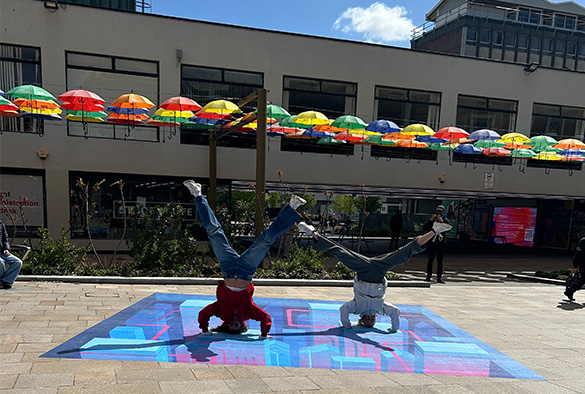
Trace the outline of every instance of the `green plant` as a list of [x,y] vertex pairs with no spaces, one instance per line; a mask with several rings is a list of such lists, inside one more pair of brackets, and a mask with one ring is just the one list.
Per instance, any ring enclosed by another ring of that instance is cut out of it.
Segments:
[[53,239],[46,228],[39,228],[39,240],[36,247],[30,254],[24,262],[21,272],[25,274],[56,275],[71,275],[76,274],[79,269],[83,264],[89,250],[89,246],[78,248],[67,240],[65,229],[63,225],[60,236],[57,240]]
[[269,268],[258,270],[256,276],[262,278],[290,279],[294,278],[301,279],[327,279],[328,273],[324,266],[324,260],[323,253],[315,251],[313,248],[307,248],[299,247],[296,243],[292,243],[289,256],[283,260],[273,262]]
[[572,270],[570,269],[563,269],[565,270],[545,271],[537,271],[535,272],[535,276],[540,277],[554,279],[566,280],[569,275],[571,274]]

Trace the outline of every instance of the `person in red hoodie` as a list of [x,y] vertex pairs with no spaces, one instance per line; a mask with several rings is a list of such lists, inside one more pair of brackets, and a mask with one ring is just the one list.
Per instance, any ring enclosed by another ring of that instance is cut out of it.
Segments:
[[276,239],[302,217],[295,209],[307,202],[300,197],[293,195],[288,205],[283,208],[270,226],[263,231],[258,239],[241,255],[237,253],[231,245],[209,205],[206,198],[201,194],[201,185],[191,180],[187,180],[183,183],[190,191],[194,198],[198,214],[207,233],[212,247],[220,264],[223,280],[219,284],[216,291],[217,301],[207,306],[200,311],[198,320],[202,335],[211,335],[209,328],[209,321],[212,316],[220,317],[222,323],[215,331],[237,334],[247,331],[245,322],[250,319],[259,321],[261,326],[261,333],[260,338],[267,338],[272,324],[271,316],[255,304],[252,298],[254,291],[252,280],[257,268]]

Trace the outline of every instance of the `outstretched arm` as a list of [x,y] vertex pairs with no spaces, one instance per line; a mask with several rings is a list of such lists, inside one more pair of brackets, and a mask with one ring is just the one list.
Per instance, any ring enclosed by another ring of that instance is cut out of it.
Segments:
[[250,318],[251,318],[260,322],[261,330],[261,337],[267,337],[269,332],[271,328],[272,322],[271,316],[265,311],[253,303],[249,307]]
[[417,242],[419,246],[423,246],[425,244],[431,239],[435,236],[436,233],[432,230],[417,238]]
[[212,316],[219,316],[219,304],[217,301],[208,305],[202,309],[199,313],[198,318],[199,326],[201,330],[204,334],[209,332],[208,328],[209,326],[209,321]]
[[355,307],[356,305],[355,300],[352,300],[347,302],[340,307],[340,318],[342,325],[345,329],[350,329],[352,326],[349,317],[350,310],[355,312]]

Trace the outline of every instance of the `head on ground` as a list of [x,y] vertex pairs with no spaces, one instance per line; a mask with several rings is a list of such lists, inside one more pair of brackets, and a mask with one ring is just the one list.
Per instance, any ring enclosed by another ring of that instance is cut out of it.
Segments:
[[234,314],[231,320],[225,322],[221,325],[210,330],[214,332],[219,332],[231,334],[235,335],[247,332],[246,326],[242,323],[237,314]]
[[370,328],[374,327],[374,326],[376,322],[376,316],[375,314],[373,315],[362,315],[358,321],[358,325],[359,325]]

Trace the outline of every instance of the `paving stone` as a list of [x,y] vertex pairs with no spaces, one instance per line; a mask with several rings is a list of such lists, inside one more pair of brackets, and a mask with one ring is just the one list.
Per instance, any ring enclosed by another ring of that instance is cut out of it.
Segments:
[[232,391],[223,380],[204,380],[206,381],[186,382],[160,382],[161,394],[175,394],[179,393],[184,394],[198,393],[215,394],[232,394]]
[[206,369],[193,369],[193,373],[198,380],[227,379],[232,379],[235,377],[231,374],[230,370],[223,366],[210,365],[210,367]]
[[59,390],[59,394],[159,394],[161,391],[158,383],[154,382],[149,382],[145,383],[125,384],[99,384],[62,387]]
[[268,385],[271,390],[275,391],[298,390],[316,390],[321,388],[310,379],[306,377],[300,376],[281,376],[279,377],[261,377],[262,381]]
[[52,387],[69,386],[73,385],[74,379],[74,373],[59,373],[57,374],[35,374],[19,375],[18,379],[15,385],[16,388]]
[[158,382],[175,381],[184,381],[195,380],[195,377],[190,369],[158,369],[150,370],[118,370],[116,373],[117,381],[121,383],[152,381]]
[[13,388],[18,377],[18,375],[16,374],[0,374],[0,389],[11,389]]
[[224,381],[229,388],[235,393],[243,393],[241,394],[250,393],[262,393],[271,391],[267,384],[259,378],[242,378],[238,379],[229,379]]
[[356,374],[354,375],[349,375],[339,374],[328,376],[317,376],[309,378],[322,389],[350,388],[355,388],[357,389],[370,387],[399,387],[400,385],[394,381],[382,374],[378,374],[372,373],[373,374],[361,375]]

